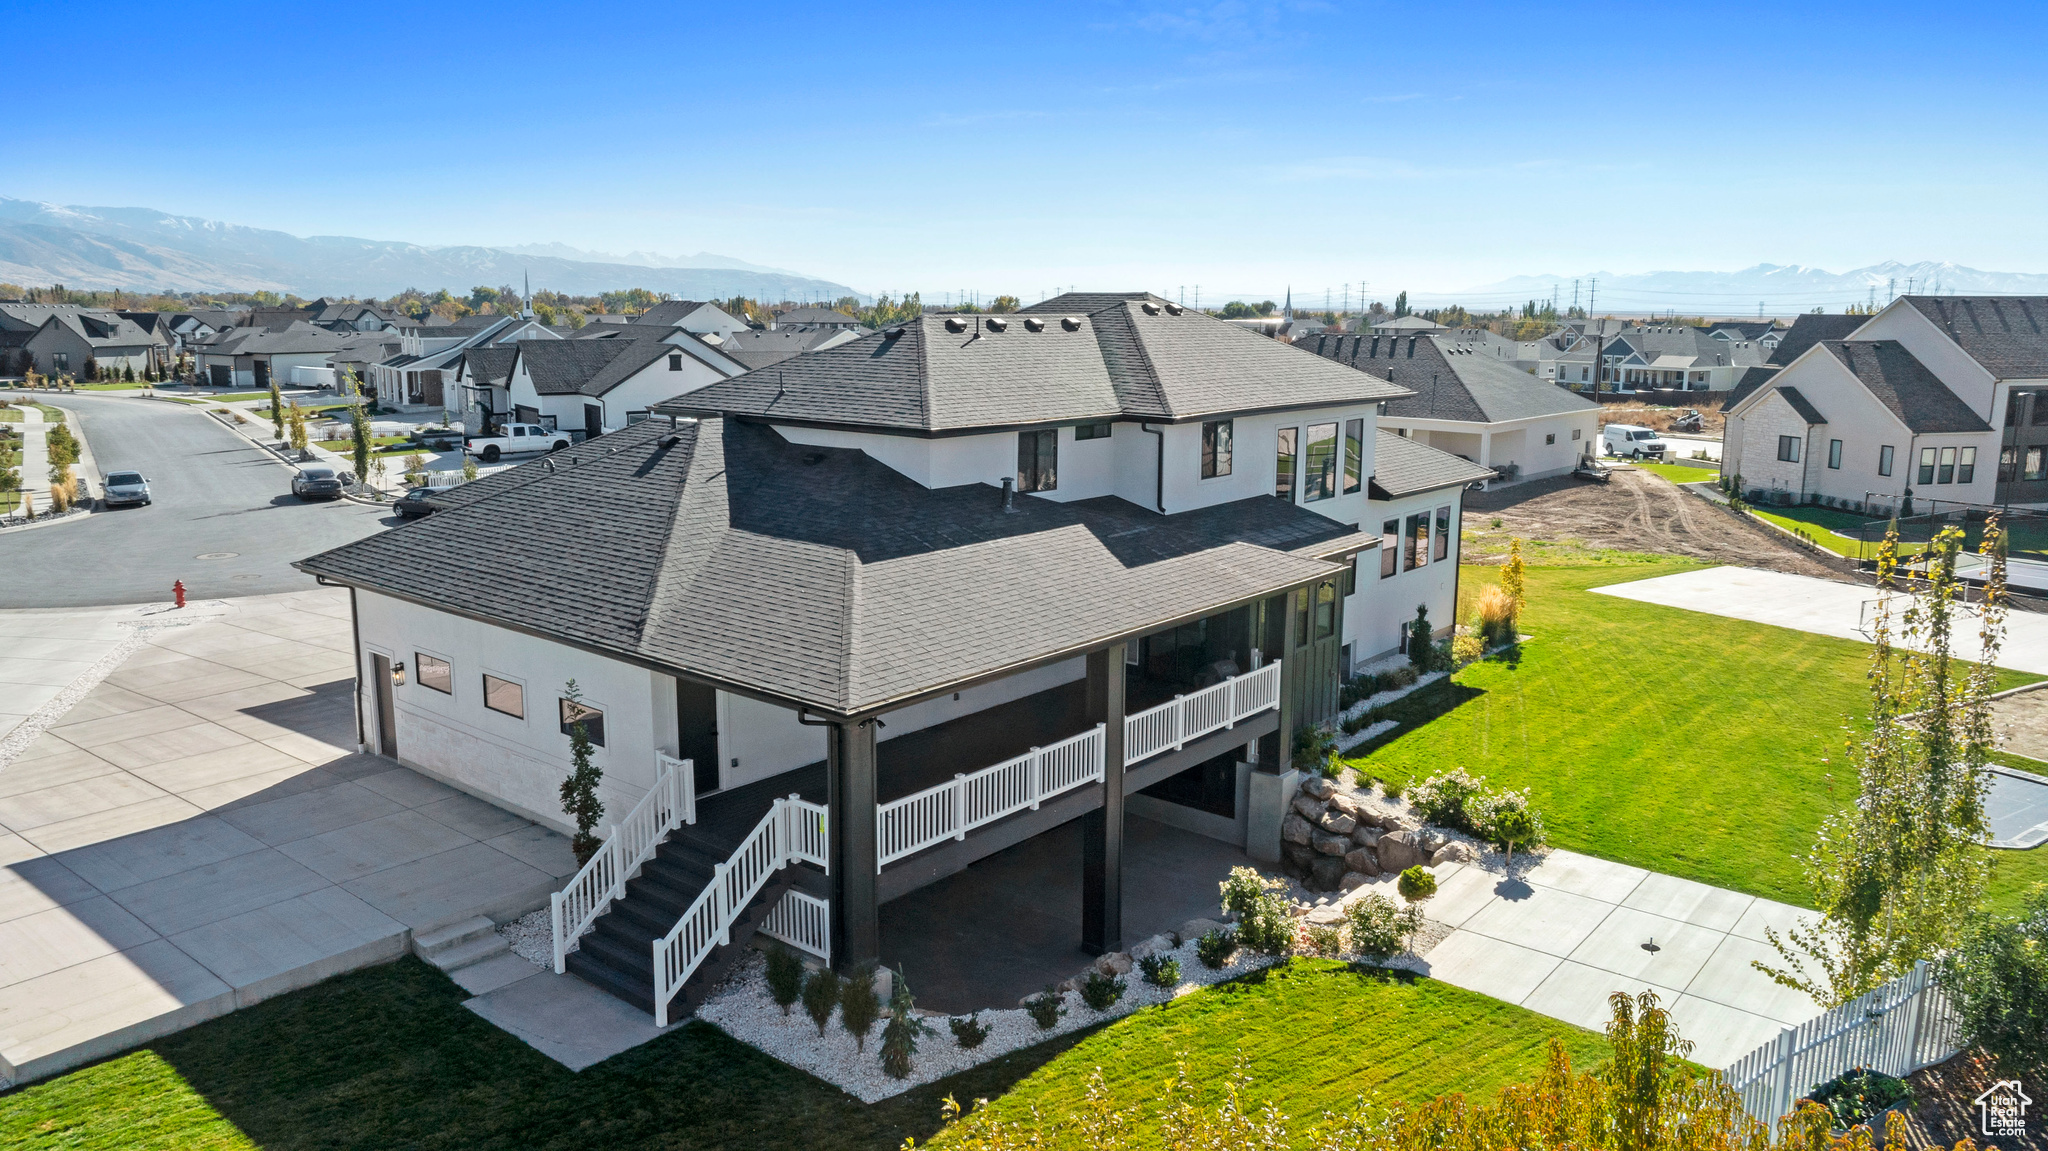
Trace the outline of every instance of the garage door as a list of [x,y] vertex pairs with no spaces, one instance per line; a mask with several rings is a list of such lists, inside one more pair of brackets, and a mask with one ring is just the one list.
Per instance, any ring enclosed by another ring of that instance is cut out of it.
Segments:
[[225,388],[232,386],[232,368],[227,365],[211,365],[210,370],[210,378],[213,386]]

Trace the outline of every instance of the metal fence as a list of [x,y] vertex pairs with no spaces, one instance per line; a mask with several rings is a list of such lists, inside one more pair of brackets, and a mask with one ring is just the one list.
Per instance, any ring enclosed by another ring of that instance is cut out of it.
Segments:
[[1900,1077],[1953,1056],[1962,1047],[1957,1019],[1929,964],[1922,961],[1910,973],[1803,1024],[1785,1028],[1778,1038],[1756,1049],[1721,1072],[1725,1082],[1742,1096],[1746,1111],[1768,1123],[1791,1111],[1796,1100],[1843,1073],[1861,1067]]

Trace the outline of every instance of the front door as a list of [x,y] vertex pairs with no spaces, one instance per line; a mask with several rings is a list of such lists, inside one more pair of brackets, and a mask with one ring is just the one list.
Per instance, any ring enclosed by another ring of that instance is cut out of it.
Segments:
[[693,783],[696,794],[703,795],[718,789],[720,784],[716,692],[712,687],[678,679],[676,696],[679,756],[693,762]]
[[267,360],[259,359],[253,362],[254,382],[256,388],[263,389],[269,387],[270,377],[270,365]]
[[378,753],[389,758],[396,759],[398,754],[395,726],[395,711],[393,695],[392,666],[390,658],[380,654],[372,654],[372,673],[375,695],[375,719]]

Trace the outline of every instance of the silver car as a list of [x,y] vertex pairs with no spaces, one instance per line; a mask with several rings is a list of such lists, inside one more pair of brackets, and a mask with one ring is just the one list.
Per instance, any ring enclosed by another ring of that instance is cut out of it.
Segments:
[[147,478],[137,471],[118,471],[106,475],[103,481],[104,501],[107,506],[128,505],[148,505],[153,501]]

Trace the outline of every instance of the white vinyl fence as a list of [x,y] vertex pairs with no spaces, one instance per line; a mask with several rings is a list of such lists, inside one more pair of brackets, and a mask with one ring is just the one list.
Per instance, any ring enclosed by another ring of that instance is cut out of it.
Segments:
[[876,811],[878,842],[877,868],[948,839],[963,839],[971,829],[1023,810],[1037,808],[1041,802],[1080,785],[1105,778],[1105,726],[1099,724],[1088,731],[970,774],[956,775],[953,780],[879,806]]
[[1177,750],[1188,741],[1234,725],[1235,723],[1279,704],[1281,660],[1257,669],[1126,718],[1125,762],[1127,766],[1167,750]]
[[556,974],[564,973],[568,946],[587,930],[612,900],[624,898],[626,881],[652,855],[669,832],[696,819],[692,761],[678,759],[656,751],[656,783],[622,821],[613,824],[605,843],[562,890],[551,895],[553,959]]
[[816,956],[829,966],[831,959],[830,936],[830,902],[799,891],[789,891],[760,927],[759,933],[780,940]]
[[1928,963],[1922,962],[1911,972],[1851,1002],[1783,1032],[1721,1072],[1725,1081],[1741,1095],[1750,1115],[1769,1123],[1792,1110],[1794,1102],[1817,1086],[1859,1066],[1900,1077],[1951,1057],[1961,1046],[1957,1020]]

